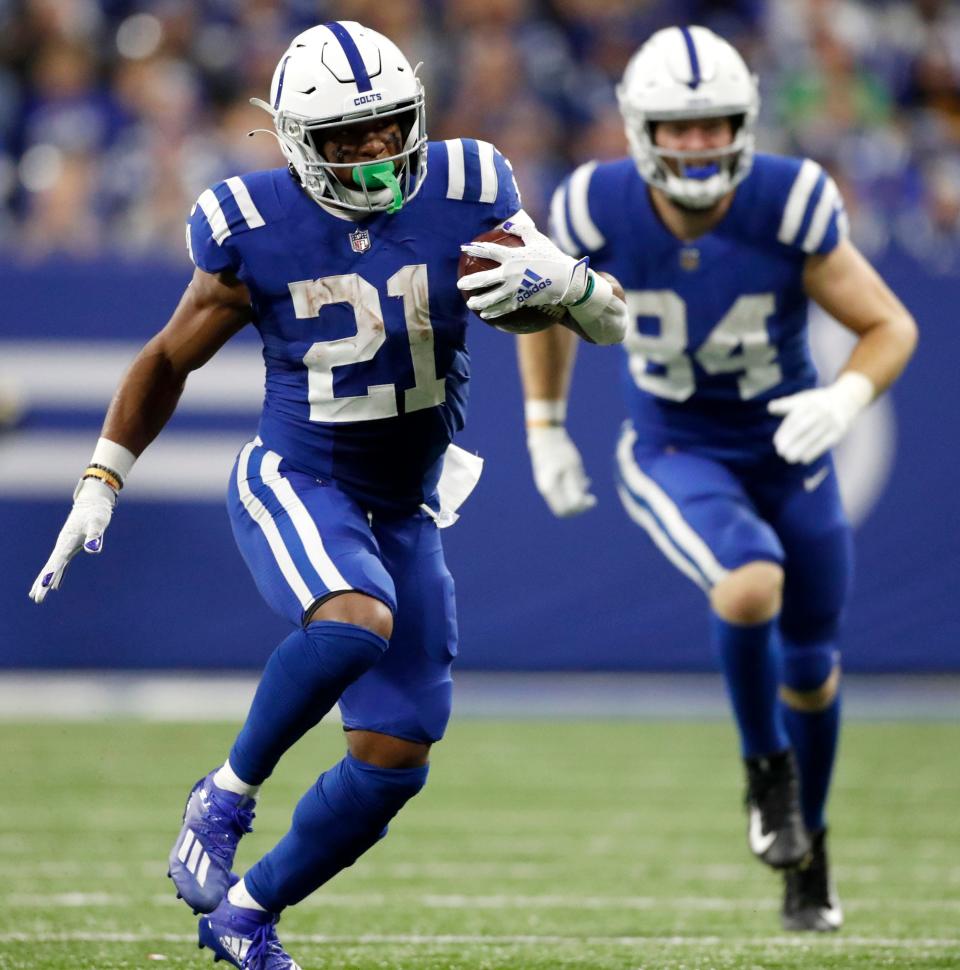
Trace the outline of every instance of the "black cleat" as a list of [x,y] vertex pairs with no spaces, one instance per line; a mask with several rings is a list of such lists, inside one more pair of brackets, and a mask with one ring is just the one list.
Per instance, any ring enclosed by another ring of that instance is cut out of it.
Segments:
[[785,872],[785,891],[781,920],[784,929],[790,931],[831,932],[839,929],[843,922],[842,908],[830,875],[826,849],[826,829],[813,834],[811,852],[804,864],[795,869]]
[[747,774],[746,806],[748,813],[748,843],[751,850],[762,862],[775,869],[788,869],[799,865],[810,852],[811,844],[802,819],[799,802],[799,785],[793,752],[789,749],[776,755],[744,758]]

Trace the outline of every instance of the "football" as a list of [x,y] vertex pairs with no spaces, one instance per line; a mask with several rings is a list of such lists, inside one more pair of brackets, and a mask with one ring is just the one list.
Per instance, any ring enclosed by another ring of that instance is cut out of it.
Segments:
[[[523,307],[496,319],[485,322],[504,332],[515,334],[535,333],[545,329],[563,318],[566,312],[565,308],[553,305],[546,307]],[[492,260],[477,257],[461,252],[458,269],[458,278],[474,273],[495,268],[498,264]],[[510,247],[516,247],[524,245],[520,236],[507,232],[500,227],[496,227],[476,237],[473,242],[490,242]],[[461,291],[465,301],[483,290]]]

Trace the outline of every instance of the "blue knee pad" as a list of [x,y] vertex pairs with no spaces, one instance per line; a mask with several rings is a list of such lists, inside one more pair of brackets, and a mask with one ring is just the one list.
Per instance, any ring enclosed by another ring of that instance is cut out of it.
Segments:
[[796,691],[812,691],[826,683],[839,659],[839,653],[832,644],[801,646],[785,642],[783,648],[782,684]]
[[[315,787],[317,796],[333,814],[342,817],[345,827],[351,827],[357,832],[370,830],[369,820],[376,819],[374,827],[378,839],[386,834],[386,825],[408,800],[417,794],[425,786],[429,770],[429,765],[405,769],[383,768],[361,761],[348,753],[338,764],[320,776]],[[309,800],[304,798],[298,805],[293,817],[293,825],[308,833],[316,826],[318,819]]]
[[292,680],[317,686],[335,682],[349,684],[377,662],[387,649],[387,641],[371,630],[348,623],[329,621],[314,621],[281,643],[274,655]]
[[277,845],[246,874],[245,883],[255,899],[272,913],[300,901],[343,869],[351,865],[386,833],[388,824],[406,802],[420,791],[426,783],[428,766],[405,769],[380,768],[360,761],[348,754],[343,760],[323,774],[296,806],[290,830]]
[[448,664],[424,663],[407,678],[397,674],[397,665],[388,653],[381,664],[370,670],[346,691],[339,703],[345,729],[371,731],[418,743],[432,744],[442,738],[451,713],[452,701],[452,682]]
[[230,753],[230,763],[237,775],[249,784],[260,784],[269,776],[282,754],[331,709],[346,688],[379,661],[387,647],[387,641],[370,630],[347,623],[319,621],[291,634],[276,649],[266,664],[246,721]]

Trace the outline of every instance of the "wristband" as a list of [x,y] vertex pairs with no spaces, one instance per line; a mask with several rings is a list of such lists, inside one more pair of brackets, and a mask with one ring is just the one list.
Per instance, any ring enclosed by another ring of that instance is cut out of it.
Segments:
[[525,401],[524,407],[525,419],[527,427],[563,426],[566,420],[567,404],[566,399],[531,399]]
[[119,479],[121,488],[138,457],[126,447],[100,436],[90,462],[90,467],[97,467],[107,470]]
[[[566,307],[575,306],[585,302],[592,291],[594,274],[589,268],[589,257],[585,256],[574,264],[569,281],[559,301],[559,305]],[[575,301],[569,298],[569,294],[580,293],[580,297]]]
[[577,307],[585,303],[589,299],[593,292],[595,287],[595,273],[589,272],[587,278],[587,285],[583,296],[578,300],[570,305],[570,307]]

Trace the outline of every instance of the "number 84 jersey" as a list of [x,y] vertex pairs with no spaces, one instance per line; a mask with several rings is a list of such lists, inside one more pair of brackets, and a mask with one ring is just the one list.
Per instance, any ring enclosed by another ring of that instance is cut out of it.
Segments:
[[337,485],[372,509],[410,512],[433,495],[447,444],[464,425],[469,371],[465,335],[468,312],[456,286],[459,246],[517,213],[522,208],[509,163],[489,144],[467,138],[428,145],[428,173],[418,195],[395,214],[376,213],[357,222],[314,203],[284,167],[232,178],[201,194],[187,225],[187,244],[195,265],[208,273],[232,272],[249,287],[266,368],[265,396],[258,437],[291,467]]
[[614,274],[623,286],[634,323],[624,343],[627,354],[625,376],[631,417],[641,437],[654,445],[692,446],[721,458],[773,455],[772,436],[779,420],[766,412],[768,400],[814,386],[817,380],[807,341],[808,300],[803,289],[804,261],[808,255],[828,253],[846,236],[847,222],[840,195],[832,179],[814,161],[759,154],[745,182],[738,186],[727,214],[712,231],[690,243],[677,239],[658,218],[645,184],[631,159],[582,165],[555,191],[551,206],[551,233],[559,245],[573,256],[589,255],[593,267]]

